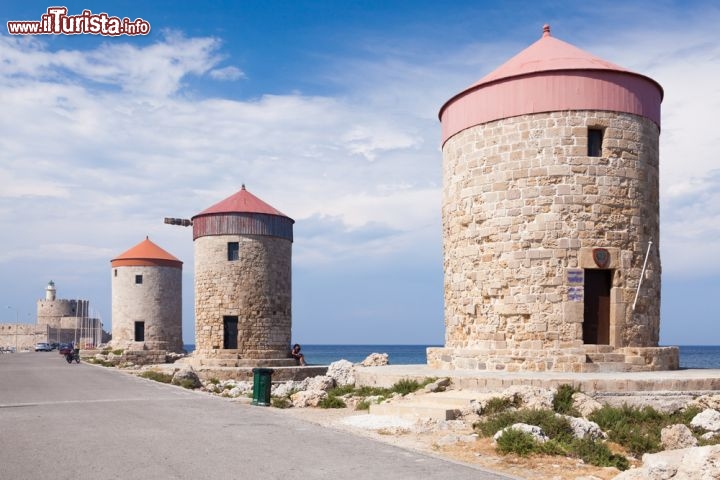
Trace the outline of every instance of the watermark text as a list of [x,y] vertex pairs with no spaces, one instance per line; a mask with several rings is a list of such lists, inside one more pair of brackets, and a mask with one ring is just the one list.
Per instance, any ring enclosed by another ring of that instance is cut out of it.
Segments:
[[88,34],[112,36],[129,35],[147,35],[151,31],[150,23],[140,18],[133,20],[111,16],[106,13],[95,14],[86,8],[80,15],[69,15],[66,7],[57,6],[48,8],[46,13],[42,15],[40,21],[7,21],[8,34],[15,35],[36,35],[59,34],[69,35]]

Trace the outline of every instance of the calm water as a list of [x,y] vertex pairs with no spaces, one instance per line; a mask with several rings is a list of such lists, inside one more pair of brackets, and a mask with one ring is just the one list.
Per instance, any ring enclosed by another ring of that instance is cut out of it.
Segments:
[[[406,364],[425,364],[428,345],[318,345],[306,344],[302,346],[302,350],[308,363],[318,365],[327,365],[337,360],[344,359],[354,363],[362,361],[372,353],[387,353],[391,364],[401,365]],[[680,368],[709,368],[720,369],[720,346],[680,346]],[[194,345],[185,345],[186,350],[190,353],[194,349]]]

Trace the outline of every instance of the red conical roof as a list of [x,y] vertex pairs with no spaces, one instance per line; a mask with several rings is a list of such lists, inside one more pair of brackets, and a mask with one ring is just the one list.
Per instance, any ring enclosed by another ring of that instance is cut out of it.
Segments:
[[111,261],[111,267],[128,266],[169,266],[178,268],[182,268],[182,262],[178,259],[151,241],[147,238]]
[[246,190],[244,183],[241,190],[227,198],[217,203],[197,214],[193,218],[200,216],[211,214],[228,213],[257,213],[287,217],[286,215],[274,208]]

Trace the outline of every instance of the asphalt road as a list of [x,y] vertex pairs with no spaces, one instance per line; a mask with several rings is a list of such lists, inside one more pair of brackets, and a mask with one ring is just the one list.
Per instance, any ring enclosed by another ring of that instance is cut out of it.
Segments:
[[119,479],[126,480],[143,479],[334,479],[372,480],[413,479],[463,479],[498,480],[511,478],[392,446],[291,418],[272,408],[252,406],[139,378],[116,370],[84,364],[68,364],[57,352],[0,354],[0,479]]

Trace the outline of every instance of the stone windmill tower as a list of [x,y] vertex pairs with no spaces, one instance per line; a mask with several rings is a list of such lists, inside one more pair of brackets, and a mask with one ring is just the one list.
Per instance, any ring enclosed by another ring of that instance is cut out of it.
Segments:
[[147,238],[141,242],[112,260],[112,339],[111,344],[115,347],[134,351],[145,350],[183,353],[182,330],[182,262]]
[[519,371],[616,371],[678,368],[678,349],[658,347],[660,304],[659,213],[658,151],[662,89],[659,83],[594,56],[552,36],[547,25],[541,38],[497,69],[446,102],[441,109],[444,187],[442,202],[446,339],[444,348],[428,349],[428,364],[433,367]]
[[229,366],[270,366],[295,365],[294,361],[288,358],[291,335],[291,256],[294,221],[249,192],[244,185],[240,191],[192,217],[195,265],[195,321],[196,349],[194,355],[204,365]]

